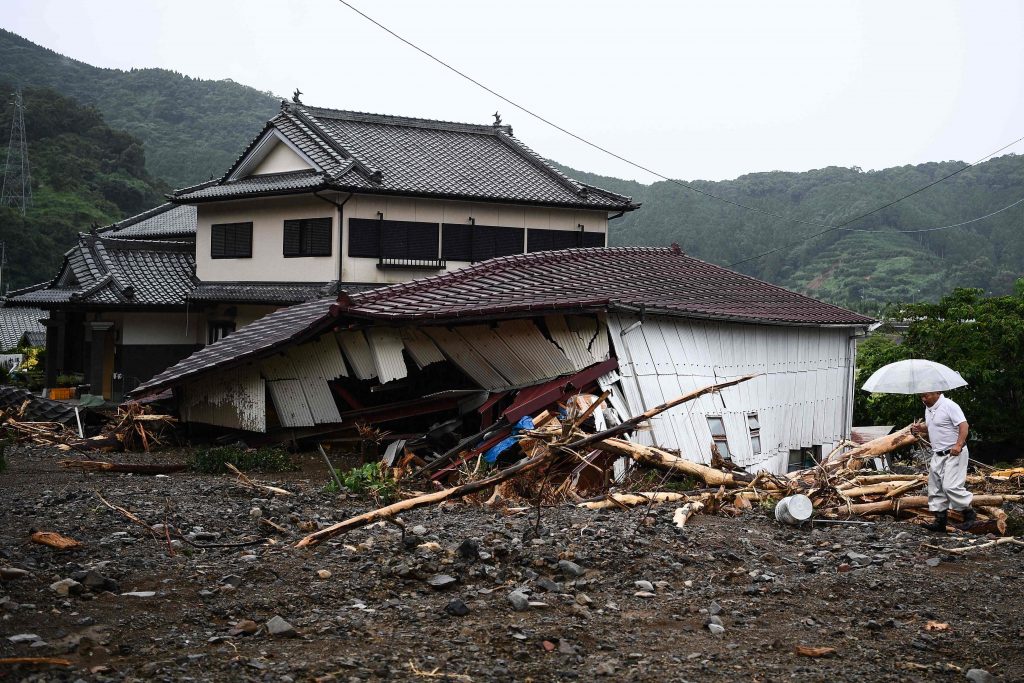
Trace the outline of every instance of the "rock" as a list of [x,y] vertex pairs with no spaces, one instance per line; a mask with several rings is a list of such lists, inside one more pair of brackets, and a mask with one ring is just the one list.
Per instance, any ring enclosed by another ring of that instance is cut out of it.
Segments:
[[439,590],[447,588],[457,583],[457,578],[444,574],[438,574],[428,578],[427,583],[432,587]]
[[634,594],[635,597],[648,598],[652,598],[657,596],[654,592],[646,591],[636,591]]
[[41,637],[35,634],[27,633],[13,635],[8,637],[9,641],[15,644],[29,643],[33,643],[41,640]]
[[872,562],[872,558],[866,555],[854,552],[853,550],[846,553],[846,557],[850,564],[854,566],[860,567],[869,566]]
[[974,683],[996,683],[997,678],[984,669],[969,669],[966,674],[966,678]]
[[254,621],[247,619],[243,619],[234,624],[228,633],[233,636],[242,635],[250,635],[256,633],[260,626]]
[[317,575],[320,579],[324,579],[324,580],[328,579],[333,575],[330,571],[325,569],[317,570]]
[[250,508],[249,515],[253,520],[258,520],[263,517],[263,512],[261,508],[257,507]]
[[717,636],[723,634],[725,630],[724,626],[712,623],[707,625],[708,630],[713,634]]
[[579,593],[575,598],[575,602],[579,605],[586,606],[591,605],[593,601],[587,594],[583,593]]
[[652,583],[648,581],[644,580],[639,580],[634,582],[634,584],[639,591],[650,592],[654,592],[654,587]]
[[559,570],[566,576],[576,578],[583,576],[587,571],[577,564],[568,560],[560,560],[557,565]]
[[598,663],[595,668],[596,675],[605,676],[611,676],[615,674],[617,662],[613,660],[608,660],[603,662]]
[[515,611],[526,611],[529,607],[529,600],[527,596],[519,590],[515,590],[508,594],[508,599]]
[[12,567],[0,567],[0,580],[5,581],[10,581],[30,576],[32,574],[28,571],[23,569]]
[[299,634],[294,627],[280,616],[276,615],[266,623],[267,630],[270,635],[280,637],[295,637]]
[[542,577],[535,582],[537,586],[545,591],[555,593],[560,593],[564,590],[562,585],[546,577]]
[[243,581],[242,577],[237,575],[229,575],[222,577],[219,581],[219,583],[226,586],[230,586],[236,589],[242,585]]
[[446,606],[444,610],[447,614],[458,617],[465,616],[470,613],[470,609],[460,598],[453,598]]
[[712,601],[708,609],[709,614],[713,616],[721,614],[722,608],[716,601]]
[[423,536],[427,534],[427,530],[424,526],[420,525],[416,525],[411,529],[411,533],[415,536]]
[[136,591],[130,592],[121,593],[121,596],[127,597],[144,598],[150,598],[155,597],[156,593],[155,591]]
[[479,543],[476,539],[466,538],[459,546],[457,550],[460,557],[468,560],[477,559],[479,552]]
[[560,638],[558,642],[558,649],[559,653],[573,655],[577,654],[577,650],[576,646],[566,639]]
[[941,563],[941,559],[937,557],[933,557],[926,560],[926,565],[933,568],[939,566]]
[[84,591],[84,587],[78,582],[72,579],[64,579],[50,584],[50,588],[59,595],[65,597],[72,595],[79,595]]
[[716,615],[712,615],[705,621],[705,625],[708,626],[714,625],[719,626],[724,626],[722,619]]

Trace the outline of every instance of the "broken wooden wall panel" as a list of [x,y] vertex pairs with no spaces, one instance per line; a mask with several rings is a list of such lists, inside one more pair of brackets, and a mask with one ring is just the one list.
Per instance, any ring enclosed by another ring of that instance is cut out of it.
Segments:
[[412,327],[406,327],[401,330],[402,339],[406,350],[420,370],[429,365],[438,362],[442,362],[446,359],[434,342],[424,332]]
[[404,344],[398,329],[389,327],[373,327],[366,330],[366,337],[377,377],[382,384],[406,377],[408,373],[403,354]]
[[316,424],[311,412],[300,380],[290,379],[267,381],[267,387],[271,396],[279,421],[283,427],[310,427]]
[[368,342],[362,331],[358,330],[344,330],[337,333],[338,340],[350,367],[358,379],[366,381],[376,377],[376,369]]
[[457,366],[471,379],[484,389],[497,390],[509,388],[512,384],[504,377],[477,351],[458,334],[446,327],[432,326],[423,330],[437,345],[449,360]]
[[266,393],[265,382],[255,365],[203,377],[199,381],[183,384],[181,408],[183,421],[200,423],[261,433],[266,431]]

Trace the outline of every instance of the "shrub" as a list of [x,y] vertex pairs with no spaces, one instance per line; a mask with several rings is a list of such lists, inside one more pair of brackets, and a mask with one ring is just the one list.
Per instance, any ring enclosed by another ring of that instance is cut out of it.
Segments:
[[[336,469],[335,471],[341,480],[343,486],[353,493],[371,495],[380,502],[386,504],[391,502],[396,498],[398,487],[389,470],[382,462],[371,462],[344,472]],[[338,486],[332,477],[324,489],[328,492],[338,492]]]
[[226,464],[230,463],[242,471],[280,472],[296,470],[297,466],[293,463],[289,454],[281,448],[270,448],[250,449],[237,446],[224,446],[194,450],[188,458],[189,468],[194,471],[209,474],[220,474],[228,471]]

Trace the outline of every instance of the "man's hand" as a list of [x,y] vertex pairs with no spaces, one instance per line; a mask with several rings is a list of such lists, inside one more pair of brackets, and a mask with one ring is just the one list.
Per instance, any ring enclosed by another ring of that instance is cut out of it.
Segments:
[[963,447],[958,444],[956,444],[950,448],[949,453],[951,457],[956,457],[960,455]]
[[914,434],[921,434],[927,432],[927,428],[926,423],[916,422],[911,425],[911,432]]

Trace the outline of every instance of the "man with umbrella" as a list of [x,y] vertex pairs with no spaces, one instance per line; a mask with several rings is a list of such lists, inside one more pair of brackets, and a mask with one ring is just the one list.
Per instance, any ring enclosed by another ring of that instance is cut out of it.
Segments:
[[933,523],[924,526],[929,530],[944,533],[947,526],[949,509],[961,511],[964,521],[959,528],[966,530],[976,521],[976,514],[971,506],[973,496],[965,487],[969,454],[966,444],[969,426],[959,405],[944,396],[942,391],[964,386],[968,383],[955,371],[941,364],[921,359],[910,359],[887,365],[875,372],[863,386],[864,390],[883,393],[918,394],[925,406],[925,424],[915,423],[911,428],[916,435],[927,434],[933,453],[930,463],[928,486],[928,506],[935,516]]
[[925,424],[915,423],[910,430],[916,434],[927,433],[933,453],[930,463],[928,486],[928,506],[935,516],[935,520],[924,528],[941,533],[946,531],[948,508],[963,512],[963,523],[961,529],[968,529],[976,519],[976,514],[971,505],[973,495],[965,487],[969,453],[966,444],[969,426],[959,405],[938,391],[922,392],[920,397],[925,406]]

